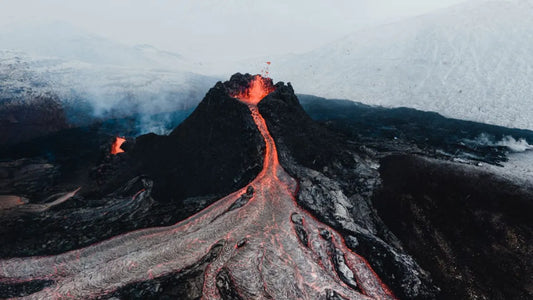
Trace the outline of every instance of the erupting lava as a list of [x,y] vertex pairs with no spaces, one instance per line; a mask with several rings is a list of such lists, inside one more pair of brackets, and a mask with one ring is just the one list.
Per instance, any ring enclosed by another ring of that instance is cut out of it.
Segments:
[[249,87],[246,88],[238,92],[231,96],[240,100],[240,101],[249,105],[249,107],[253,106],[257,106],[257,105],[262,99],[275,90],[274,86],[270,82],[266,81],[263,77],[259,76],[255,76],[250,83]]
[[112,145],[110,153],[114,155],[125,152],[121,147],[122,145],[126,140],[125,138],[117,137],[116,138]]
[[208,264],[204,272],[203,299],[394,299],[393,295],[373,271],[366,260],[351,251],[345,244],[340,234],[326,225],[321,223],[297,205],[294,197],[297,192],[297,182],[279,165],[276,145],[256,104],[275,88],[260,76],[255,76],[248,89],[233,96],[248,105],[252,117],[266,144],[263,169],[248,186],[221,199],[195,215],[172,226],[134,231],[88,247],[55,256],[6,259],[0,262],[0,282],[10,283],[44,279],[53,280],[56,284],[29,296],[33,299],[70,298],[90,298],[109,293],[127,284],[147,280],[168,274],[186,271],[203,264]]

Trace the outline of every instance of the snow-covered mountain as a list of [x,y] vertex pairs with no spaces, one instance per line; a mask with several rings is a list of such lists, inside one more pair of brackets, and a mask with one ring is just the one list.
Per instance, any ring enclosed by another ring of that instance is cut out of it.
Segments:
[[439,112],[447,116],[518,128],[533,129],[533,0],[500,1],[471,2],[454,7],[395,23],[354,33],[336,42],[305,54],[288,56],[273,61],[271,72],[273,78],[292,82],[297,91],[331,98],[345,98],[371,104],[390,106],[404,106]]

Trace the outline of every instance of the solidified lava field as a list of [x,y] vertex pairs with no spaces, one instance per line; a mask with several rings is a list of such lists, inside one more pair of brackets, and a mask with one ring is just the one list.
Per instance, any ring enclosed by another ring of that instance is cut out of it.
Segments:
[[133,231],[87,247],[53,256],[0,259],[0,283],[11,284],[41,280],[50,280],[53,284],[23,298],[28,299],[82,299],[103,297],[126,285],[189,270],[200,264],[206,264],[201,298],[208,299],[395,299],[394,295],[380,279],[366,260],[346,247],[341,235],[332,228],[320,222],[309,213],[297,205],[295,197],[298,192],[298,182],[287,173],[279,163],[276,145],[257,106],[264,97],[274,90],[272,83],[260,76],[255,76],[248,87],[231,95],[247,105],[254,122],[265,142],[263,167],[258,176],[245,187],[217,201],[198,213],[174,225]]

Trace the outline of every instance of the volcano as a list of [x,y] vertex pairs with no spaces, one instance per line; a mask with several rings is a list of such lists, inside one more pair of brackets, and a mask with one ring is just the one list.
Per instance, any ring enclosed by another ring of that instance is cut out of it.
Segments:
[[[27,210],[24,202],[0,213],[2,256],[0,263],[0,297],[20,297],[28,299],[394,299],[430,299],[484,294],[488,286],[499,286],[498,277],[483,276],[502,269],[507,276],[523,277],[528,268],[502,266],[504,261],[524,261],[528,255],[526,222],[531,191],[514,189],[512,184],[465,167],[395,150],[379,161],[379,155],[334,128],[314,121],[304,110],[291,85],[255,75],[237,73],[225,82],[218,82],[208,93],[192,114],[166,137],[148,133],[135,139],[110,137],[102,149],[101,161],[90,167],[90,177],[70,178],[69,167],[63,171],[43,162],[20,159],[0,166],[12,174],[16,168],[40,170],[20,182],[30,187],[46,177],[51,183],[67,176],[70,181],[69,192],[55,195],[57,206],[43,211]],[[499,236],[501,228],[517,238],[515,244],[526,250],[512,250],[503,245],[476,255],[492,259],[497,265],[483,270],[484,260],[466,261],[473,249],[480,249]],[[527,279],[496,288],[498,297],[526,295]],[[471,231],[453,230],[455,220],[471,226]],[[16,185],[8,182],[1,187],[16,196]],[[463,195],[469,195],[468,211],[460,210]],[[457,276],[469,276],[469,282],[457,284]],[[481,223],[495,233],[475,229]],[[436,175],[435,182],[426,186],[424,180]],[[443,265],[442,259],[448,259],[455,269]],[[507,199],[506,205],[514,208],[502,209],[501,199]],[[452,243],[448,236],[453,236],[458,246]],[[447,252],[440,253],[443,243]],[[61,178],[56,172],[67,172]],[[449,205],[449,197],[457,200]]]
[[[36,280],[52,280],[55,284],[29,296],[29,298],[93,298],[112,292],[119,287],[189,269],[208,261],[204,271],[202,297],[206,299],[291,298],[394,299],[392,292],[383,284],[366,260],[349,249],[339,233],[319,221],[298,206],[294,198],[299,184],[280,166],[276,145],[257,106],[262,99],[276,89],[271,82],[259,76],[250,77],[247,85],[237,86],[238,90],[229,90],[229,95],[247,106],[251,117],[265,144],[262,170],[252,182],[245,187],[219,200],[197,214],[172,226],[137,231],[113,238],[95,245],[56,256],[5,260],[1,262],[2,282],[20,282]],[[117,140],[112,149],[120,149]]]

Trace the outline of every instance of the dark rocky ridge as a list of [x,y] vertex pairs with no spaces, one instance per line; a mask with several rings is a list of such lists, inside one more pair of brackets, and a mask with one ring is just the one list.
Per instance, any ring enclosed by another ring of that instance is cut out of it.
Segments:
[[438,113],[423,111],[405,107],[389,108],[368,105],[348,100],[327,99],[309,95],[297,95],[305,111],[314,119],[333,131],[341,132],[357,143],[383,152],[405,152],[416,153],[448,160],[459,159],[475,164],[479,162],[497,164],[507,160],[507,155],[511,150],[507,147],[498,143],[511,136],[515,141],[523,140],[533,145],[533,131],[498,126],[444,117]]

